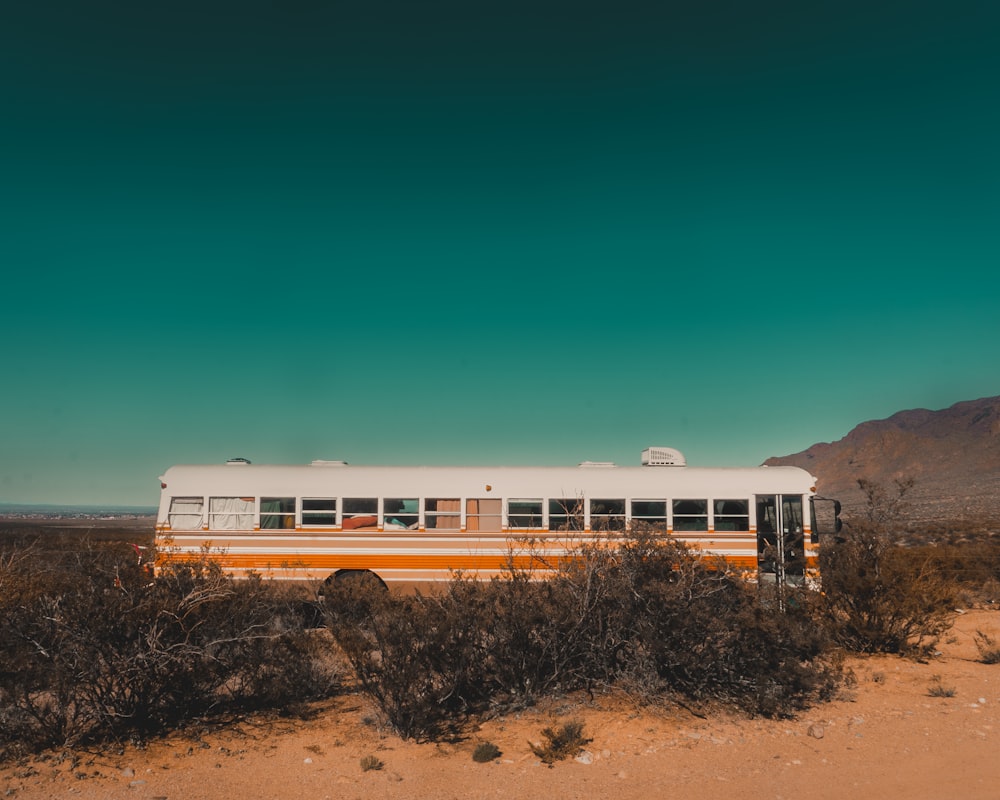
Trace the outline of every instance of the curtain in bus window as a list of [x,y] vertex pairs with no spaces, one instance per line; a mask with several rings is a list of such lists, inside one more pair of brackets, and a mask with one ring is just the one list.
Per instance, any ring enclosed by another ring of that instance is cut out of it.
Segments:
[[458,530],[460,526],[460,519],[461,501],[457,499],[427,499],[426,504],[426,524],[428,528],[448,530]]
[[467,519],[466,523],[468,531],[476,531],[480,530],[479,511],[479,500],[469,499],[466,502],[466,513]]
[[204,502],[203,498],[198,497],[194,498],[171,498],[168,521],[172,530],[196,530],[201,528],[203,523],[203,510]]
[[252,498],[226,497],[214,497],[209,500],[209,528],[217,530],[251,530],[253,525],[254,502]]
[[466,499],[466,530],[471,531],[492,531],[496,532],[501,530],[501,500],[490,498],[484,499]]

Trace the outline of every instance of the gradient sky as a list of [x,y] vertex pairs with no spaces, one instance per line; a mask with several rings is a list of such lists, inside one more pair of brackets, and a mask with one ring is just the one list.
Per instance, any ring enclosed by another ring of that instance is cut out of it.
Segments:
[[647,444],[675,445],[697,465],[750,465],[843,436],[857,423],[914,407],[938,408],[1000,392],[1000,3],[744,0],[633,2],[295,0],[30,2],[0,7],[0,256],[4,302],[0,319],[0,501],[154,505],[161,472],[173,463],[220,462],[235,455],[277,464],[340,458],[354,463],[571,464],[587,458],[635,465]]

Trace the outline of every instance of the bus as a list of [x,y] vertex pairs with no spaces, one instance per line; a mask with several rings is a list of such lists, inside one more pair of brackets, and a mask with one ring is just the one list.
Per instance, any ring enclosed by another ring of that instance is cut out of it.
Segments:
[[341,461],[316,461],[306,465],[259,465],[238,457],[223,464],[172,466],[160,477],[161,495],[156,524],[157,563],[197,559],[208,553],[232,576],[256,573],[276,580],[325,581],[365,577],[392,589],[410,589],[450,580],[457,572],[485,579],[515,568],[538,566],[540,552],[553,563],[578,551],[581,545],[642,530],[678,540],[701,554],[716,556],[750,580],[788,585],[811,585],[818,581],[818,536],[814,506],[817,479],[798,467],[708,468],[687,466],[683,454],[671,447],[650,447],[642,452],[640,467],[588,461],[568,467],[514,466],[360,466]]

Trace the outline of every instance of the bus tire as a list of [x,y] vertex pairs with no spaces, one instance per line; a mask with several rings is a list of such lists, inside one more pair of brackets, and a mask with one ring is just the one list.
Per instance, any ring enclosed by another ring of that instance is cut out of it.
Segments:
[[320,592],[321,598],[325,599],[333,594],[347,591],[354,596],[377,596],[388,592],[388,588],[382,579],[376,574],[370,570],[352,569],[342,569],[328,576],[324,582]]

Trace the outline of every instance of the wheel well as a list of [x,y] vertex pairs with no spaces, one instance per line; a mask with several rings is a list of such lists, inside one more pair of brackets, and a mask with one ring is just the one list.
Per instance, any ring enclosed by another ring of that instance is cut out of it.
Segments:
[[324,582],[324,587],[330,587],[334,585],[345,585],[349,582],[359,586],[364,586],[369,585],[388,592],[388,588],[384,581],[375,573],[370,570],[364,569],[341,569],[328,576]]

